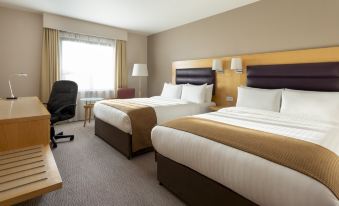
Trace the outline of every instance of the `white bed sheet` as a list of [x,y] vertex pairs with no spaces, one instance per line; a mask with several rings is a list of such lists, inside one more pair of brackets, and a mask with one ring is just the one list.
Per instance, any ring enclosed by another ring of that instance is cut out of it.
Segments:
[[[213,102],[199,104],[181,100],[179,99],[168,98],[159,96],[155,96],[150,98],[135,98],[126,100],[126,101],[133,102],[144,105],[150,106],[154,108],[157,118],[157,123],[161,124],[167,121],[175,119],[183,116],[194,115],[209,112],[208,106],[213,106],[216,104]],[[130,119],[127,114],[119,110],[109,106],[100,103],[100,101],[94,105],[93,111],[96,117],[114,126],[127,133],[132,134],[131,124]]]
[[[252,201],[263,206],[326,206],[338,206],[339,202],[333,193],[325,186],[316,180],[296,171],[251,154],[210,140],[193,134],[161,126],[157,126],[152,131],[152,143],[157,152],[206,176],[222,184]],[[338,122],[319,122],[314,120],[304,119],[278,113],[244,108],[228,108],[211,113],[196,115],[199,117],[234,125],[263,131],[295,138],[315,143],[323,146],[338,154],[339,146]]]

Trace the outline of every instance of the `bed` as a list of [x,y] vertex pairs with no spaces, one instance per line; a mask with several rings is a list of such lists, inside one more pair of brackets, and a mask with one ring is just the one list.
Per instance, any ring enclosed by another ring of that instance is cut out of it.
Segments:
[[[94,105],[95,123],[95,134],[111,145],[128,158],[153,150],[152,146],[142,147],[138,147],[137,151],[133,150],[133,130],[131,117],[118,108],[114,108],[102,102],[98,102]],[[184,116],[205,113],[209,111],[208,107],[216,104],[213,102],[197,103],[193,103],[185,100],[156,96],[149,98],[136,98],[125,100],[120,100],[122,104],[126,103],[126,104],[130,103],[147,106],[153,108],[156,116],[156,124],[161,124],[167,121]],[[212,68],[186,68],[176,72],[177,84],[193,84],[197,85],[206,84],[210,85],[215,83],[215,72],[210,69]],[[146,121],[148,120],[134,120],[133,121]]]
[[[152,142],[156,152],[158,181],[189,205],[316,205],[337,206],[339,202],[335,192],[321,182],[298,171],[245,151],[206,138],[190,132],[171,128],[167,124],[155,127],[152,132]],[[232,126],[259,131],[264,133],[281,135],[321,146],[335,155],[336,166],[338,166],[339,140],[339,122],[312,120],[306,117],[299,117],[267,111],[244,108],[227,108],[212,113],[197,115],[198,118]],[[339,62],[326,63],[248,66],[247,71],[247,85],[251,87],[274,89],[283,88],[317,91],[339,91]],[[334,186],[338,187],[338,177],[334,177]]]

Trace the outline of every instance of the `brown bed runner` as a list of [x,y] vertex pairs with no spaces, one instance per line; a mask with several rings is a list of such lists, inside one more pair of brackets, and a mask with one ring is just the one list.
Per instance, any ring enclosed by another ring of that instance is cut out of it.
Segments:
[[135,152],[141,149],[144,149],[152,146],[151,139],[151,132],[152,128],[156,125],[157,121],[156,115],[154,109],[151,107],[130,102],[127,100],[116,99],[112,100],[105,100],[100,103],[110,106],[119,110],[125,113],[129,116],[131,122],[132,132],[132,152]]
[[206,138],[232,147],[261,157],[268,160],[295,170],[315,179],[329,188],[338,199],[339,195],[339,158],[336,154],[329,150],[316,144],[292,138],[259,131],[230,125],[206,119],[191,117],[185,117],[165,123],[162,126],[168,127],[198,135]]

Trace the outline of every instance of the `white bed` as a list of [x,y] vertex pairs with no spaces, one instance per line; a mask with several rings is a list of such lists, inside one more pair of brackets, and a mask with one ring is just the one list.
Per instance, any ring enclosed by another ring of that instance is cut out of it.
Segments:
[[[183,100],[158,96],[156,96],[149,98],[138,98],[128,99],[128,101],[133,102],[144,105],[150,106],[154,108],[157,118],[157,123],[160,124],[165,122],[171,120],[175,119],[179,117],[198,114],[209,112],[208,106],[213,106],[216,104],[214,102],[202,103],[201,104],[188,102]],[[119,110],[109,106],[97,102],[94,106],[93,110],[96,117],[105,122],[115,127],[128,134],[132,134],[131,124],[130,119],[127,114]]]
[[[161,126],[156,126],[152,131],[152,142],[155,149],[160,154],[174,161],[190,168],[231,189],[246,198],[257,204],[265,206],[338,206],[339,202],[333,193],[325,186],[316,180],[296,171],[251,154],[233,148],[190,133],[185,132]],[[339,155],[339,122],[323,122],[274,112],[244,108],[239,108],[233,107],[206,114],[196,115],[197,117],[204,118],[233,125],[267,132],[277,134],[307,141],[320,145],[334,152]]]

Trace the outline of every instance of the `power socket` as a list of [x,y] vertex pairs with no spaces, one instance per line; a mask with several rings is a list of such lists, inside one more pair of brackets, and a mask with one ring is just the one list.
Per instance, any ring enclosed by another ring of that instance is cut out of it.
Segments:
[[233,102],[233,97],[231,96],[226,96],[226,101],[229,102]]

